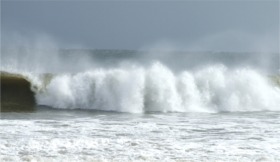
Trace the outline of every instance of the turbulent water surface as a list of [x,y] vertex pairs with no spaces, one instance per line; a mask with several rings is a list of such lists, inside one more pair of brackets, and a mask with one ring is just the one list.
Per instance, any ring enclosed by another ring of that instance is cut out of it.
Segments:
[[[68,51],[55,55],[51,58],[39,53],[28,55],[35,51],[30,51],[22,57],[21,53],[4,51],[3,60],[1,70],[5,72],[1,79],[5,79],[5,85],[1,83],[6,92],[2,94],[1,105],[9,112],[11,104],[18,111],[1,113],[0,128],[0,161],[88,161],[96,160],[107,161],[178,161],[182,160],[191,161],[279,161],[280,143],[279,133],[280,129],[280,97],[279,78],[275,76],[276,63],[267,64],[256,59],[244,59],[244,55],[219,53],[194,55],[172,54],[172,59],[167,56],[155,60],[147,56],[141,58],[141,54],[131,51],[116,51],[100,50],[98,55],[94,54],[82,54],[76,55]],[[24,88],[25,92],[18,93],[14,85],[25,82],[18,87]],[[35,103],[35,107],[26,112],[27,103]],[[31,96],[32,102],[25,98],[23,103],[20,95]],[[210,62],[206,63],[207,58],[213,58]],[[276,58],[273,54],[272,60]]]
[[232,113],[220,113],[216,114],[202,113],[164,113],[134,114],[105,112],[85,111],[77,111],[53,110],[43,107],[36,112],[32,113],[7,113],[1,116],[0,128],[1,128],[0,139],[1,161],[27,161],[31,160],[46,161],[89,161],[93,160],[110,161],[178,161],[183,160],[194,161],[279,161],[280,141],[279,135],[280,129],[280,114],[276,112]]
[[6,161],[34,160],[43,161],[59,160],[66,161],[88,161],[92,160],[125,161],[145,160],[152,161],[177,161],[181,160],[198,161],[279,161],[280,142],[279,135],[280,114],[275,112],[237,113],[220,113],[216,114],[194,113],[180,114],[182,113],[160,114],[156,113],[146,114],[108,113],[103,112],[71,111],[61,111],[42,108],[34,113],[8,113],[3,115],[0,123],[1,131],[0,136],[1,160]]

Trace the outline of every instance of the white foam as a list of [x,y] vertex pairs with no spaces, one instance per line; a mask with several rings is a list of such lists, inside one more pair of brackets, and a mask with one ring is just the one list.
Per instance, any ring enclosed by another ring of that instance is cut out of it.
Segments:
[[150,68],[134,67],[110,69],[96,69],[74,74],[62,74],[54,75],[50,82],[41,89],[45,89],[36,94],[37,103],[41,105],[47,105],[56,108],[73,109],[77,108],[84,109],[93,109],[111,111],[139,113],[152,111],[165,112],[215,112],[228,111],[232,112],[239,111],[258,111],[269,110],[276,111],[280,110],[280,89],[271,83],[268,78],[251,69],[243,68],[231,70],[222,65],[216,65],[203,68],[196,71],[183,71],[182,73],[176,74],[167,67],[157,61]]
[[280,129],[279,112],[246,113],[216,114],[197,113],[175,114],[148,114],[140,115],[128,114],[104,113],[72,111],[59,111],[48,110],[44,111],[39,111],[35,113],[19,114],[14,113],[4,117],[0,121],[0,161],[74,161],[164,161],[168,162],[185,161],[240,161],[244,162],[263,161],[279,161],[280,142],[279,133]]
[[43,93],[38,93],[36,96],[38,103],[39,104],[51,106],[57,108],[70,108],[93,109],[104,110],[109,111],[132,112],[142,112],[143,108],[144,98],[143,100],[144,78],[144,74],[142,69],[134,69],[126,70],[122,69],[106,70],[100,69],[72,75],[68,74],[58,75],[54,77]]

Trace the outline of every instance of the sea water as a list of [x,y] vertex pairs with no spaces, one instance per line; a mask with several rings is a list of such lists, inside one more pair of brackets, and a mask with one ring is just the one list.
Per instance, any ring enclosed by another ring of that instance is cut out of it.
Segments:
[[68,110],[57,110],[39,106],[37,111],[32,113],[6,113],[1,115],[0,130],[0,157],[1,161],[242,161],[246,162],[251,161],[279,161],[280,143],[279,133],[280,116],[280,112],[261,112],[208,113],[154,113],[138,114],[94,111]]
[[103,50],[96,54],[70,54],[68,50],[63,54],[55,55],[50,59],[48,55],[36,53],[36,57],[29,53],[24,54],[15,52],[10,55],[4,53],[1,70],[24,78],[31,84],[30,88],[34,94],[37,106],[33,112],[11,112],[1,113],[0,128],[0,161],[279,161],[280,143],[279,133],[280,103],[280,89],[275,80],[271,79],[270,75],[275,75],[275,56],[271,57],[271,64],[267,64],[255,58],[249,59],[244,59],[245,55],[218,53],[220,54],[172,54],[156,59],[152,57],[139,57],[139,53],[128,51],[113,51]]

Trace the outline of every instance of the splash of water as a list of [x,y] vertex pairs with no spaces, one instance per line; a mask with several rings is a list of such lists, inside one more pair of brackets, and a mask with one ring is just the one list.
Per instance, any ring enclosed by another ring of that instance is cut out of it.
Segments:
[[37,104],[50,106],[55,108],[70,109],[88,109],[136,113],[151,112],[222,112],[251,111],[279,111],[280,99],[280,89],[267,78],[252,69],[243,68],[231,70],[222,65],[215,65],[203,68],[196,71],[186,71],[176,74],[158,61],[148,68],[134,66],[129,68],[101,69],[91,70],[74,74],[68,74],[66,73],[53,75],[51,79],[47,83],[44,77],[39,78],[39,76],[29,75],[29,80],[41,90],[36,92]]

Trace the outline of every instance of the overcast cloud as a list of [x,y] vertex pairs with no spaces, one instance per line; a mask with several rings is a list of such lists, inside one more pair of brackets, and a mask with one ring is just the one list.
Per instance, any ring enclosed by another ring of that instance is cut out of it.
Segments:
[[26,36],[43,33],[48,35],[65,44],[80,44],[88,48],[125,49],[137,49],[155,44],[159,42],[168,42],[189,50],[243,51],[252,51],[265,50],[277,52],[279,49],[279,0],[262,1],[154,1],[138,1],[134,2],[122,1],[40,1],[1,1],[1,28],[2,34],[1,39],[4,44],[9,38],[9,33],[16,32]]

